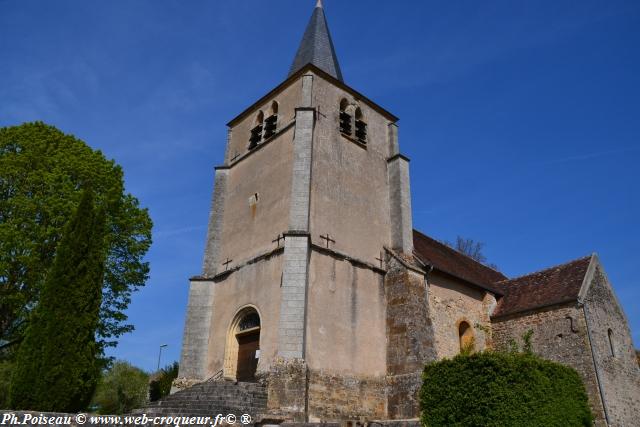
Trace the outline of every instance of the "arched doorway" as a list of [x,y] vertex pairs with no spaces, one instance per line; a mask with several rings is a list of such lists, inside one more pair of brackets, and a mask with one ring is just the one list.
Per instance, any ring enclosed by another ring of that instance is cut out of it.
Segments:
[[227,348],[225,362],[224,376],[240,382],[251,382],[255,381],[255,374],[257,369],[259,354],[260,326],[261,327],[260,317],[257,311],[254,307],[247,307],[240,310],[236,315],[230,327],[227,342]]

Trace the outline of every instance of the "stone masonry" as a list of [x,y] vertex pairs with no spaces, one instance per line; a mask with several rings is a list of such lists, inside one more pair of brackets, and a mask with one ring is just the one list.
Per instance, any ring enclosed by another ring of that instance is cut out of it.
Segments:
[[592,357],[590,349],[586,323],[581,309],[574,303],[547,308],[523,315],[517,315],[494,321],[493,326],[493,337],[495,348],[502,351],[509,351],[514,344],[520,349],[524,348],[523,337],[529,330],[533,330],[532,341],[532,351],[544,358],[568,365],[575,369],[581,376],[588,393],[592,410],[597,419],[597,425],[604,425],[604,414]]
[[393,252],[389,252],[387,264],[388,270],[385,280],[385,290],[387,305],[387,369],[389,385],[387,409],[389,418],[398,419],[415,418],[419,413],[417,396],[421,381],[421,373],[425,364],[436,359],[434,333],[429,312],[428,288],[423,273],[409,265]]
[[605,414],[611,426],[630,426],[637,425],[640,419],[640,370],[638,366],[627,320],[599,262],[596,267],[584,301],[584,317],[589,328],[589,335],[593,358],[601,388],[601,395],[604,401]]

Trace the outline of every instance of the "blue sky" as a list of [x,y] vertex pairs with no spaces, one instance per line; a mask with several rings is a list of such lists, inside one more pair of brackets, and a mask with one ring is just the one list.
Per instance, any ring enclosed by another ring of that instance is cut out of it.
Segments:
[[[415,227],[441,240],[453,240],[460,234],[486,243],[486,256],[511,277],[598,252],[630,320],[635,342],[640,345],[640,198],[640,3],[636,1],[395,1],[325,0],[325,8],[346,82],[399,117],[401,149],[410,157]],[[228,121],[284,79],[316,0],[226,1],[199,0],[73,1],[0,0],[0,127],[40,119],[80,138],[124,167],[127,189],[149,208],[154,224],[154,244],[148,255],[152,275],[146,287],[134,296],[128,313],[136,331],[122,338],[112,354],[149,370],[155,369],[160,344],[169,344],[163,355],[163,364],[179,359],[189,277],[200,272],[214,167],[222,162]]]

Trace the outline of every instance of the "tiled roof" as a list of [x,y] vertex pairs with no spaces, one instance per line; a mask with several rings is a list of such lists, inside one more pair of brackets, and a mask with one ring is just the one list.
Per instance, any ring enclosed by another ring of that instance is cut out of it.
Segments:
[[322,5],[319,1],[314,10],[306,29],[290,70],[289,76],[294,74],[306,65],[310,63],[342,82],[343,78],[328,27],[328,26]]
[[500,291],[492,286],[493,283],[508,279],[503,274],[486,266],[442,243],[423,234],[416,230],[413,230],[413,239],[415,255],[424,263],[430,265],[435,269],[459,278],[500,295]]
[[588,256],[557,266],[523,276],[494,283],[491,285],[501,291],[504,295],[500,300],[492,317],[498,317],[530,310],[561,303],[573,301],[577,299],[585,276],[587,272],[592,256]]

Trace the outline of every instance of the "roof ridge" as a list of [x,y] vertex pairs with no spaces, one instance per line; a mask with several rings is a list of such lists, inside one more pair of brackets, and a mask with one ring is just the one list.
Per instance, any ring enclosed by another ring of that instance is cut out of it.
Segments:
[[576,262],[592,258],[593,254],[592,254],[578,258],[559,264],[539,270],[518,276],[495,282],[497,284],[501,284],[507,282],[514,281],[522,278],[531,276],[549,271],[555,269],[569,265]]
[[504,276],[505,274],[481,262],[476,260],[468,255],[462,252],[447,244],[446,242],[438,240],[426,235],[418,230],[414,229],[412,230],[417,233],[426,238],[436,242],[451,250],[456,252],[477,264],[491,270]]

